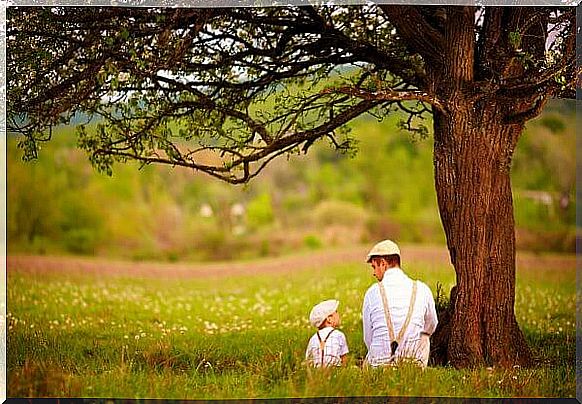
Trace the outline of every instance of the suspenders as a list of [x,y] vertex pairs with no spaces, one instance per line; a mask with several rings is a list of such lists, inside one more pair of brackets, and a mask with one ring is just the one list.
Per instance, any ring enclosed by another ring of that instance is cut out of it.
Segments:
[[336,329],[332,329],[328,334],[325,339],[322,340],[321,336],[320,335],[318,330],[317,332],[317,336],[319,340],[321,356],[321,365],[323,368],[324,364],[324,350],[326,342],[329,337],[335,330]]
[[396,350],[401,342],[405,332],[408,327],[412,314],[416,298],[417,288],[417,281],[414,281],[412,291],[411,298],[407,315],[406,319],[399,332],[396,338],[394,334],[394,330],[389,310],[389,306],[387,300],[385,288],[381,282],[379,282],[379,287],[383,303],[384,312],[387,325],[391,342],[391,355],[394,356]]

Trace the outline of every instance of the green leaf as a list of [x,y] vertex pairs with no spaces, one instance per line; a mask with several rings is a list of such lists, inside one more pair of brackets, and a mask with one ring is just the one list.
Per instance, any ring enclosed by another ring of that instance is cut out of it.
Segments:
[[508,36],[509,42],[514,49],[519,49],[521,44],[521,35],[519,32],[515,31],[514,32],[510,32]]

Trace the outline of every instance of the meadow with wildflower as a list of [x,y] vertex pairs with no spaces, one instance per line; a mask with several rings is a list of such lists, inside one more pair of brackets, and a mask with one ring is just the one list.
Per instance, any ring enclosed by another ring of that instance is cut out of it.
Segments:
[[[229,275],[228,268],[209,277],[156,277],[109,276],[97,273],[72,275],[55,271],[39,276],[9,265],[7,291],[7,345],[8,397],[98,397],[186,399],[344,396],[519,397],[574,397],[576,388],[575,363],[576,274],[574,256],[545,257],[532,255],[528,265],[518,263],[516,299],[516,312],[520,325],[532,347],[537,363],[533,368],[457,370],[449,367],[430,367],[423,372],[413,368],[363,370],[360,364],[366,352],[362,339],[360,310],[364,291],[374,282],[365,264],[348,262],[330,265],[311,265],[266,273]],[[325,371],[306,368],[303,363],[306,342],[312,333],[307,317],[312,305],[326,298],[340,299],[341,328],[347,337],[350,350],[347,367]],[[435,262],[407,260],[403,268],[413,277],[423,279],[435,293],[438,288],[447,291],[454,285],[454,271],[449,267]]]

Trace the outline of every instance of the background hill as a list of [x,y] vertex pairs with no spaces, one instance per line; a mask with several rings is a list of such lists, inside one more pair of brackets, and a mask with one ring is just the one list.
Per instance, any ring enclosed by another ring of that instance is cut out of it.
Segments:
[[[133,163],[115,165],[112,178],[95,172],[82,152],[76,149],[74,131],[71,127],[58,128],[52,141],[45,145],[37,162],[23,163],[14,137],[8,141],[8,252],[13,253],[98,255],[133,259],[202,260],[240,259],[283,254],[293,251],[370,243],[387,236],[407,243],[444,243],[434,189],[432,159],[432,138],[418,139],[398,129],[398,116],[393,116],[380,123],[370,117],[357,119],[352,125],[352,133],[358,141],[358,152],[353,156],[338,154],[323,142],[315,145],[307,156],[294,156],[274,162],[261,176],[244,186],[231,186],[186,169],[155,166],[140,167]],[[512,171],[518,248],[523,250],[575,252],[575,102],[555,101],[541,117],[529,123],[516,151]]]

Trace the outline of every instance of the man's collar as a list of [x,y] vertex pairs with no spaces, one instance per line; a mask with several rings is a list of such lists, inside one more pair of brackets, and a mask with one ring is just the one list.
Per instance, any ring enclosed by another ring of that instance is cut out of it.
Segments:
[[387,278],[385,277],[394,277],[401,276],[404,274],[401,268],[399,267],[393,267],[388,269],[387,269],[384,274],[383,280]]

